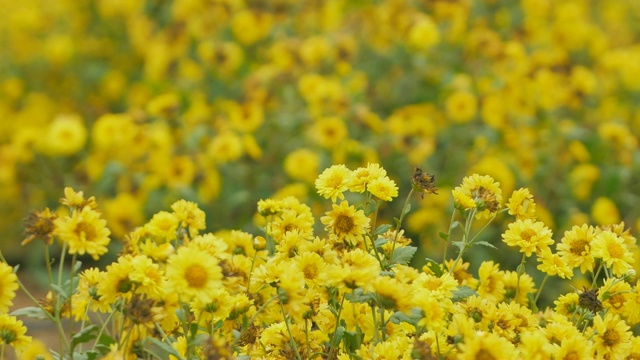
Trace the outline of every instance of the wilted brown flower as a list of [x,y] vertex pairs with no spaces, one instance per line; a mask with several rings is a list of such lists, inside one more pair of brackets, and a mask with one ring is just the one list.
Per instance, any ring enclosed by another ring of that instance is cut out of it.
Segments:
[[24,221],[25,227],[26,238],[22,241],[21,245],[25,245],[36,239],[41,239],[47,244],[52,244],[53,240],[53,233],[55,228],[54,224],[54,220],[58,218],[57,213],[52,213],[49,208],[46,208],[42,211],[35,211],[29,214]]
[[413,174],[411,182],[414,190],[422,192],[422,197],[424,197],[424,193],[433,194],[437,194],[437,190],[438,190],[435,186],[435,176],[422,171],[422,169],[416,167]]

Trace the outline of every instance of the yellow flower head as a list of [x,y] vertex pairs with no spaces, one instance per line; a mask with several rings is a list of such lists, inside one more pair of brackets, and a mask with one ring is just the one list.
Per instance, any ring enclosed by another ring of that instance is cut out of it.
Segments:
[[629,327],[618,315],[611,313],[607,313],[604,318],[598,315],[594,318],[593,323],[594,336],[593,340],[595,347],[597,358],[624,359],[631,352],[632,346],[631,342],[632,334]]
[[574,267],[580,267],[580,270],[583,274],[594,270],[595,262],[592,252],[592,242],[595,235],[594,227],[584,224],[581,226],[574,225],[571,230],[565,231],[563,238],[557,245],[557,253],[566,260],[569,266]]
[[551,276],[556,275],[564,279],[570,279],[573,277],[573,273],[572,268],[568,265],[566,260],[556,253],[553,253],[550,248],[546,248],[539,252],[538,253],[538,262],[540,262],[537,268],[541,271]]
[[17,275],[13,272],[13,268],[4,262],[0,262],[0,313],[8,312],[10,308],[13,304],[11,299],[15,298],[16,293],[14,292],[19,288]]
[[333,203],[332,207],[332,211],[328,212],[321,218],[321,222],[325,225],[325,229],[329,232],[331,238],[335,241],[347,243],[351,246],[355,246],[364,240],[364,236],[369,228],[370,219],[364,215],[364,210],[356,210],[354,206],[350,206],[346,200],[337,205]]
[[372,290],[372,281],[379,275],[380,269],[379,263],[374,256],[360,249],[354,249],[354,250],[344,253],[339,264],[329,267],[327,273],[328,283],[335,286],[344,286],[350,289],[354,289],[361,287],[368,290]]
[[47,130],[46,137],[46,153],[53,156],[65,156],[74,154],[78,152],[84,147],[87,137],[87,131],[80,116],[74,114],[72,115],[60,115],[55,118]]
[[[487,175],[482,175],[474,174],[464,178],[462,185],[457,187],[453,190],[454,200],[458,208],[467,209],[476,208],[478,213],[476,218],[487,218],[499,210],[502,202],[502,191],[500,188],[500,183],[495,182],[493,178]],[[469,199],[473,200],[476,206],[472,206]]]
[[367,190],[375,197],[384,201],[389,201],[393,200],[393,198],[398,196],[398,189],[394,181],[387,177],[388,176],[384,176],[373,180],[367,185]]
[[95,260],[108,251],[107,246],[110,241],[110,232],[106,225],[106,221],[100,218],[100,214],[89,206],[85,206],[81,211],[74,211],[71,215],[56,219],[54,222],[56,228],[55,233],[59,240],[67,245],[70,254],[77,254],[81,255],[88,254]]
[[381,177],[386,176],[387,172],[379,164],[375,163],[368,163],[366,167],[360,167],[353,171],[353,175],[349,183],[348,187],[350,191],[355,192],[362,193],[367,189],[367,185],[372,181]]
[[292,179],[299,180],[313,184],[318,175],[319,165],[320,159],[319,154],[309,149],[303,148],[289,153],[284,160],[284,170]]
[[536,205],[534,201],[533,196],[527,188],[522,188],[513,192],[508,202],[507,206],[509,210],[509,214],[516,216],[517,219],[531,219],[535,218]]
[[315,181],[315,185],[317,190],[320,195],[327,199],[330,198],[335,203],[338,198],[344,199],[344,195],[343,192],[347,190],[353,175],[351,170],[350,170],[344,165],[340,164],[338,165],[334,165],[329,168],[324,170]]
[[469,122],[476,116],[478,104],[477,99],[474,95],[466,91],[456,91],[447,98],[445,104],[445,108],[448,118],[455,122],[460,123]]
[[81,209],[88,205],[92,209],[96,209],[97,206],[94,195],[85,200],[83,191],[76,192],[73,188],[69,187],[65,187],[64,192],[65,197],[59,200],[61,204],[68,207],[72,209]]
[[493,261],[485,261],[480,266],[478,270],[479,285],[477,291],[479,295],[494,301],[501,301],[504,297],[506,292],[503,280],[504,276],[504,272],[499,269],[499,265],[494,263]]
[[217,259],[209,254],[198,249],[187,247],[182,247],[178,249],[177,253],[169,257],[166,269],[166,276],[168,280],[168,291],[179,293],[183,301],[190,301],[195,298],[198,297],[205,301],[211,300],[213,289],[221,286],[222,272]]
[[144,226],[145,230],[151,235],[157,238],[159,243],[169,242],[170,241],[176,239],[176,233],[180,220],[177,218],[175,213],[170,213],[165,211],[161,211],[153,215],[152,219]]
[[180,226],[189,229],[189,233],[191,237],[196,236],[199,230],[202,230],[206,228],[205,219],[205,212],[199,209],[197,204],[193,202],[183,200],[179,200],[172,204],[171,207],[177,220],[180,222]]
[[594,237],[592,244],[592,253],[594,258],[599,258],[612,270],[614,275],[619,276],[623,276],[632,268],[632,264],[635,260],[632,253],[628,249],[624,242],[624,239],[611,231],[602,231]]
[[460,353],[457,359],[464,360],[487,359],[492,359],[496,360],[501,359],[515,359],[517,357],[514,345],[506,339],[491,332],[479,332],[474,336],[465,340],[465,343],[460,345]]
[[347,138],[348,134],[348,128],[342,119],[338,117],[328,117],[317,120],[309,129],[309,137],[315,142],[324,148],[331,149],[335,148]]
[[23,324],[23,322],[15,317],[5,313],[0,313],[0,346],[8,345],[12,346],[18,354],[28,348],[32,341],[31,336],[25,336],[27,329]]
[[548,246],[554,243],[551,230],[545,226],[542,222],[535,221],[530,219],[521,220],[519,219],[508,225],[508,229],[502,236],[504,242],[510,246],[518,246],[523,253],[528,257],[534,253],[538,253],[548,248]]

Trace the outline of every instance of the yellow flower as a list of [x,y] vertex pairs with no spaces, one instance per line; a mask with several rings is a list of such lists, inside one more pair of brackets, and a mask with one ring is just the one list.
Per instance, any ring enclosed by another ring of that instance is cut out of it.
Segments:
[[471,93],[464,91],[457,91],[447,97],[445,104],[445,108],[448,118],[455,122],[460,123],[467,122],[473,119],[476,115],[478,106],[476,97]]
[[591,211],[591,215],[593,219],[596,224],[601,225],[615,224],[620,222],[620,215],[615,203],[610,199],[606,197],[598,197],[595,201],[592,207]]
[[241,138],[231,131],[226,131],[219,134],[211,140],[207,148],[207,154],[215,163],[222,164],[236,160],[243,155],[243,147]]
[[56,228],[55,233],[59,240],[67,245],[70,254],[77,254],[81,255],[88,254],[95,260],[108,251],[107,246],[110,241],[110,231],[106,227],[106,221],[100,218],[100,213],[92,209],[87,205],[80,211],[74,211],[71,215],[56,219],[54,223]]
[[72,155],[79,152],[84,146],[87,138],[87,131],[80,116],[73,114],[69,115],[60,115],[56,117],[50,125],[45,135],[46,141],[46,145],[45,152],[52,156],[65,156]]
[[480,266],[478,270],[478,276],[480,283],[477,291],[480,296],[496,301],[501,301],[504,297],[506,292],[504,286],[503,280],[504,276],[504,272],[499,269],[499,265],[494,263],[493,261],[484,261]]
[[302,148],[303,149],[298,149],[288,154],[284,161],[284,167],[285,171],[292,179],[306,181],[304,182],[313,183],[317,177],[320,158],[318,154],[310,149]]
[[594,237],[592,244],[592,253],[594,258],[599,258],[612,270],[614,275],[619,276],[623,276],[632,268],[631,264],[635,261],[632,254],[624,243],[624,239],[610,231],[603,231]]
[[13,271],[13,268],[6,263],[0,262],[0,313],[8,312],[10,308],[13,304],[11,299],[15,298],[16,293],[15,292],[19,287],[18,283],[18,279],[16,275]]
[[335,203],[338,198],[344,199],[343,192],[347,190],[352,177],[352,171],[348,169],[345,165],[339,164],[341,165],[334,165],[324,170],[315,181],[315,185],[317,190],[320,195],[327,199],[330,198]]
[[580,226],[574,225],[571,230],[565,231],[564,235],[560,242],[557,245],[557,253],[566,260],[569,266],[574,267],[574,268],[579,266],[582,273],[590,272],[594,270],[595,262],[592,252],[592,242],[595,235],[594,228],[586,224]]
[[373,287],[379,302],[379,306],[385,309],[396,311],[400,311],[408,314],[413,306],[413,302],[410,295],[413,288],[409,285],[401,283],[397,279],[386,276],[381,276],[374,280]]
[[11,316],[5,313],[0,313],[0,346],[11,345],[19,355],[21,353],[28,348],[32,341],[31,337],[25,335],[27,330],[22,321],[18,320],[15,316]]
[[411,46],[418,49],[423,50],[429,49],[440,42],[440,33],[437,24],[428,16],[420,14],[414,24],[409,28],[408,41]]
[[492,333],[478,332],[475,336],[465,339],[465,343],[460,345],[460,353],[457,359],[464,360],[487,359],[499,360],[500,359],[513,359],[517,358],[514,346],[506,339]]
[[348,129],[343,120],[338,117],[326,117],[315,121],[309,129],[309,137],[315,142],[324,148],[331,149],[336,147],[346,139],[348,135]]
[[98,288],[99,284],[103,283],[106,278],[106,273],[96,268],[91,268],[83,271],[79,276],[78,286],[75,294],[73,294],[72,302],[73,306],[71,310],[76,321],[81,321],[87,314],[87,307],[91,311],[96,311],[104,313],[108,312],[110,308],[108,303],[102,300],[98,292]]
[[503,240],[507,245],[520,247],[520,252],[522,252],[528,257],[534,253],[539,253],[548,248],[548,246],[554,243],[551,230],[545,226],[542,222],[535,222],[532,219],[518,220],[508,225],[508,229],[502,236]]
[[97,285],[97,293],[100,297],[99,301],[105,304],[111,304],[120,299],[129,300],[134,295],[136,285],[133,280],[130,279],[130,275],[134,270],[132,260],[134,256],[127,255],[118,257],[118,261],[107,266],[105,275]]
[[632,289],[630,284],[617,278],[608,278],[600,288],[598,292],[603,308],[607,309],[611,313],[617,314],[622,316],[624,313],[628,313],[626,307],[633,304],[630,301],[632,297]]
[[561,338],[559,346],[554,346],[553,357],[555,359],[565,359],[586,360],[594,358],[592,343],[586,339],[581,335],[576,335],[574,336],[569,336]]
[[335,241],[347,243],[351,246],[355,246],[363,241],[366,234],[369,228],[370,219],[364,215],[364,210],[356,210],[354,206],[350,206],[345,199],[339,205],[333,204],[332,211],[328,212],[321,218],[321,222],[325,225],[325,229],[330,233],[330,237]]
[[329,267],[327,271],[327,282],[334,286],[345,286],[350,289],[355,289],[360,287],[366,290],[372,290],[372,281],[379,275],[380,269],[380,265],[374,256],[360,249],[354,249],[343,254],[340,263]]
[[509,210],[509,214],[515,215],[517,219],[531,219],[535,218],[536,205],[534,201],[533,197],[527,188],[522,188],[513,192],[508,202],[507,206]]
[[65,197],[59,200],[61,204],[66,206],[72,209],[81,209],[88,206],[92,209],[96,209],[97,206],[94,195],[85,200],[83,191],[76,192],[73,188],[69,187],[65,187],[64,192]]
[[197,204],[193,202],[183,200],[179,200],[172,204],[171,207],[177,220],[180,222],[180,226],[189,230],[189,234],[192,238],[197,235],[199,230],[202,230],[206,228],[205,217],[205,212],[199,209]]
[[[503,278],[503,281],[505,289],[505,296],[504,301],[508,303],[514,301],[521,305],[528,305],[528,299],[527,294],[535,292],[535,284],[533,279],[528,273],[522,273],[518,279],[518,273],[514,271],[506,271]],[[516,292],[518,296],[516,299]]]
[[153,215],[152,219],[144,226],[145,230],[150,234],[158,238],[160,243],[168,242],[172,240],[176,239],[176,233],[180,220],[177,218],[175,213],[170,213],[165,211],[161,211]]
[[107,200],[103,203],[105,218],[110,227],[114,237],[122,239],[123,237],[135,227],[141,225],[143,222],[143,217],[142,202],[132,194],[127,192],[121,192],[113,199]]
[[465,209],[473,208],[468,199],[472,199],[478,212],[476,218],[488,218],[500,209],[502,200],[502,192],[500,188],[500,183],[495,182],[493,178],[487,175],[482,176],[477,174],[473,174],[464,178],[462,184],[454,189],[453,194],[456,205]]
[[387,172],[379,164],[375,163],[368,163],[366,167],[360,167],[353,171],[353,175],[349,183],[348,187],[350,191],[355,192],[362,193],[367,189],[367,185],[373,180],[377,179],[381,177],[386,176]]
[[574,313],[579,305],[579,294],[575,292],[571,292],[560,296],[554,301],[555,309],[556,313],[564,315],[570,318]]
[[537,268],[541,271],[547,274],[552,276],[557,275],[564,279],[571,279],[573,275],[572,267],[568,265],[566,260],[556,253],[552,253],[551,249],[546,248],[539,252],[538,253],[538,262],[540,262]]
[[211,289],[211,298],[207,300],[197,296],[190,304],[190,308],[197,318],[199,323],[202,324],[213,321],[214,322],[226,320],[230,314],[234,306],[234,298],[223,288]]
[[43,342],[39,340],[33,340],[31,344],[16,358],[19,360],[53,360],[53,357],[49,351],[47,345]]
[[178,293],[183,301],[189,301],[197,297],[205,301],[211,300],[213,290],[221,285],[222,271],[216,258],[205,252],[195,249],[187,247],[182,247],[178,249],[177,253],[169,257],[166,269],[166,274],[169,290]]
[[629,326],[617,315],[612,313],[607,313],[604,318],[599,315],[595,316],[593,323],[593,330],[594,332],[593,341],[596,353],[598,358],[623,359],[631,352],[632,345],[631,343],[632,333]]
[[325,273],[327,265],[324,259],[316,253],[312,252],[300,252],[299,255],[294,258],[295,263],[299,270],[303,275],[308,287],[319,286],[323,286],[326,279],[326,273]]
[[398,196],[398,189],[394,181],[390,179],[386,176],[382,176],[369,182],[367,186],[367,190],[374,196],[384,201],[389,201],[393,200],[393,198]]
[[49,208],[46,208],[42,211],[36,211],[29,214],[25,221],[25,228],[26,238],[22,241],[21,245],[25,245],[36,239],[42,239],[46,244],[50,245],[53,241],[55,227],[54,222],[58,215],[58,214],[54,212],[52,213]]

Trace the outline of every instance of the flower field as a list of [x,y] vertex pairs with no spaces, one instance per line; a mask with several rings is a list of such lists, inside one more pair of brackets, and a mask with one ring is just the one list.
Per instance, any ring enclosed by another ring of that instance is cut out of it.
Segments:
[[[310,0],[94,0],[4,1],[0,18],[0,246],[0,358],[46,359],[640,359],[639,252],[635,236],[640,225],[640,2],[629,0],[431,0]],[[50,324],[56,340],[44,342],[24,326],[27,320]],[[15,302],[20,291],[30,302]],[[47,294],[41,298],[32,295],[37,288]]]

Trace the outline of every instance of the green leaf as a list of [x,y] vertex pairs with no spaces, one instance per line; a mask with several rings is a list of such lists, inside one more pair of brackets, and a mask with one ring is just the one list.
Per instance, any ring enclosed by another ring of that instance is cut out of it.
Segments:
[[453,240],[452,245],[456,246],[459,250],[460,251],[462,251],[464,247],[464,242],[462,241],[454,241]]
[[417,247],[409,246],[404,247],[396,248],[392,254],[390,264],[406,264],[410,261],[417,250]]
[[453,222],[450,227],[452,229],[456,228],[461,226],[461,223],[460,222],[456,220],[456,221]]
[[366,303],[375,299],[375,294],[369,292],[365,292],[360,288],[354,290],[352,294],[348,294],[346,295],[346,299],[353,303]]
[[351,354],[359,349],[360,349],[362,343],[364,338],[364,334],[362,332],[346,331],[343,336],[345,345]]
[[99,329],[97,325],[92,324],[84,328],[79,332],[73,335],[71,339],[72,347],[74,347],[79,344],[88,342],[96,338],[98,330]]
[[426,258],[427,263],[426,264],[426,265],[435,275],[439,277],[443,275],[444,272],[439,263],[432,259],[428,258]]
[[458,286],[458,288],[454,291],[453,292],[453,297],[452,299],[454,302],[459,301],[470,296],[477,295],[477,292],[471,288],[467,286]]
[[68,299],[69,296],[67,292],[68,288],[69,287],[61,287],[56,284],[51,284],[51,286],[55,292],[59,294],[64,300]]
[[422,317],[422,310],[416,307],[411,310],[412,311],[408,314],[398,311],[396,312],[388,319],[395,324],[399,324],[403,322],[411,324],[417,327],[418,322]]
[[379,226],[378,226],[373,235],[380,235],[386,232],[391,228],[392,228],[392,225],[388,224],[383,224]]
[[403,215],[405,215],[411,211],[411,205],[412,204],[408,203],[404,210]]
[[396,228],[400,228],[401,223],[399,219],[395,217],[393,219],[394,223],[396,226]]
[[529,308],[531,309],[533,313],[537,313],[539,310],[535,302],[535,298],[533,293],[527,293],[527,297],[529,301]]
[[16,316],[25,316],[31,318],[40,320],[49,319],[44,310],[38,307],[26,307],[24,308],[18,309],[12,312],[11,315]]
[[342,326],[338,326],[335,333],[333,337],[330,345],[332,349],[337,347],[338,345],[342,340],[344,336],[345,328]]
[[75,265],[73,269],[73,272],[76,273],[79,271],[82,266],[82,262],[80,261],[76,261]]
[[449,235],[448,233],[440,232],[439,233],[439,237],[445,241],[448,241],[449,239]]
[[492,244],[488,242],[484,241],[476,241],[472,244],[477,245],[475,244],[480,245],[492,248],[497,250],[497,248]]
[[389,240],[385,238],[379,237],[376,241],[375,239],[374,245],[377,247],[375,248],[379,248],[386,243],[390,241]]
[[178,358],[182,358],[182,357],[178,351],[170,345],[156,338],[150,337],[149,337],[145,339],[145,341],[150,342],[155,346],[156,346],[166,353],[169,354],[176,356]]

